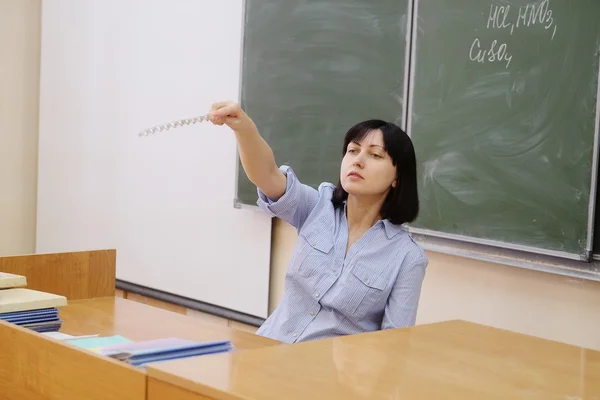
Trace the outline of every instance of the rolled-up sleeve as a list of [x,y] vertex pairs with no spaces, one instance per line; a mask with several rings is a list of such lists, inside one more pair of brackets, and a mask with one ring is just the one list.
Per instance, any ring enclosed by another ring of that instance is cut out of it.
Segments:
[[381,329],[389,329],[407,327],[415,324],[421,290],[428,261],[427,256],[422,256],[401,272],[391,292],[386,305],[382,323]]
[[287,166],[281,166],[280,169],[286,177],[286,191],[277,201],[273,201],[266,196],[260,189],[257,189],[258,195],[257,205],[268,214],[271,216],[279,218],[287,222],[293,226],[299,231],[306,220],[306,219],[317,203],[319,195],[317,190],[307,185],[301,183],[296,176],[292,168]]

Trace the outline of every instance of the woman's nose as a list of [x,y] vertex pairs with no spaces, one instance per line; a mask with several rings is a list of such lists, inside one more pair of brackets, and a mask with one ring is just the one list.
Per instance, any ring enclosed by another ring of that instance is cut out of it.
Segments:
[[357,155],[356,156],[353,161],[353,165],[356,166],[363,167],[364,165],[364,157],[362,153],[362,152]]

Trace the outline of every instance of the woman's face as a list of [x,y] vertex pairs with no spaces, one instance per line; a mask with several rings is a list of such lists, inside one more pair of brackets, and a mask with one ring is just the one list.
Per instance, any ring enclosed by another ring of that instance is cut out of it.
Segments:
[[360,196],[386,196],[390,188],[396,186],[396,168],[393,164],[390,156],[384,149],[383,136],[381,130],[374,130],[366,135],[360,143],[350,142],[342,161],[340,176],[341,183],[343,188],[349,195]]

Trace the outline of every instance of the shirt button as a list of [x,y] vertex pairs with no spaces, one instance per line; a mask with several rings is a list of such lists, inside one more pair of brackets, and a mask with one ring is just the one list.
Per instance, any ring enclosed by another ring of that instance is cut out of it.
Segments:
[[311,246],[312,244],[313,248],[316,244],[316,242],[311,242]]
[[297,333],[293,333],[293,337],[297,337]]
[[365,284],[369,284],[369,279],[366,279],[365,277],[364,282]]
[[314,316],[315,314],[315,313],[311,311],[309,314],[311,315],[309,316]]
[[315,293],[315,297],[319,298],[317,297],[319,297],[319,293]]

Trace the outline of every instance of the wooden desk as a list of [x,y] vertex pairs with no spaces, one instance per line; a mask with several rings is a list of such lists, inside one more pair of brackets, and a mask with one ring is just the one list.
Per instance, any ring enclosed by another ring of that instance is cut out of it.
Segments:
[[461,321],[452,321],[396,330],[369,333],[326,340],[288,345],[153,364],[148,367],[148,400],[182,400],[217,399],[221,400],[284,399],[373,399],[475,399],[559,399],[600,400],[600,352],[585,349]]
[[99,334],[103,336],[114,335],[120,335],[135,341],[174,337],[200,341],[221,340],[230,340],[236,349],[242,350],[259,348],[276,345],[280,342],[243,331],[230,328],[132,301],[116,297],[70,301],[68,306],[61,308],[60,315],[64,322],[60,332],[75,335]]
[[[133,340],[140,340],[175,337],[199,340],[229,339],[238,350],[253,349],[280,344],[279,342],[240,331],[120,298],[115,298],[115,250],[100,250],[88,252],[45,254],[9,257],[0,257],[0,271],[26,275],[28,288],[64,295],[68,300],[69,305],[60,309],[60,315],[64,322],[61,332],[76,335],[90,334],[111,335],[119,334]],[[0,320],[0,400],[147,400],[147,375],[144,369],[132,367],[125,363],[87,351],[12,324]]]
[[[147,376],[146,371],[51,339],[31,331],[0,321],[0,399],[38,400],[43,399],[126,399],[145,400],[147,395]],[[96,334],[105,335],[121,335],[135,341],[170,337],[178,337],[195,340],[213,340],[226,339],[231,341],[237,350],[253,349],[280,344],[276,341],[244,332],[121,298],[109,297],[103,298],[71,301],[69,305],[60,309],[60,315],[64,322],[61,332],[76,335]]]

